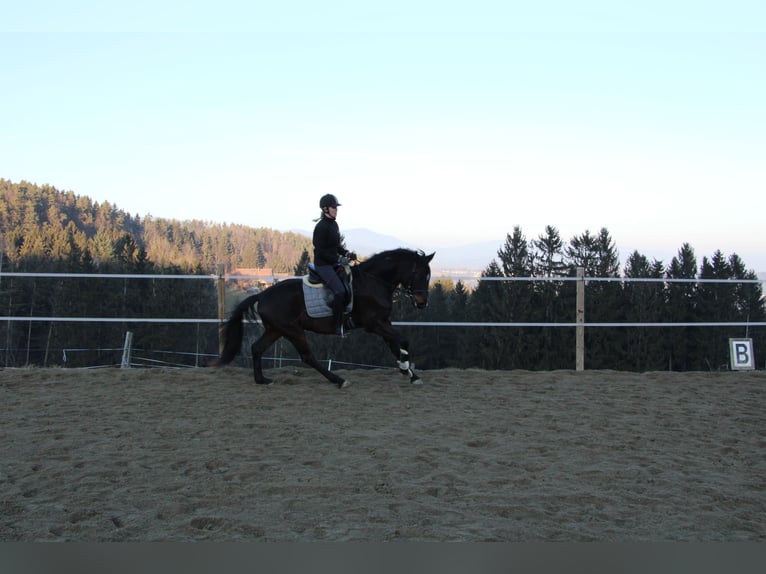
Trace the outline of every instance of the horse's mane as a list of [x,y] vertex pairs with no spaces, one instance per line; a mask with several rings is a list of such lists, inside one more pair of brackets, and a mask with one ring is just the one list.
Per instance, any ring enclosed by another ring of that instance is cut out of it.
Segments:
[[382,261],[405,259],[425,256],[424,252],[420,250],[416,251],[411,249],[401,247],[383,251],[374,254],[364,261],[359,264],[365,267],[378,265]]

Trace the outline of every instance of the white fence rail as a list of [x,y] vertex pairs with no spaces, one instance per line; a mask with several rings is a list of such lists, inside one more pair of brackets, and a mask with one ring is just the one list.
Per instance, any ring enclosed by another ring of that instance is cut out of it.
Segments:
[[[710,327],[766,326],[766,322],[627,322],[488,322],[411,322],[401,321],[393,324],[406,326],[485,327],[575,327],[579,326],[600,328],[607,327],[687,327],[691,326]],[[504,282],[564,282],[577,281],[582,285],[592,282],[682,283],[709,284],[764,284],[766,280],[700,279],[613,278],[591,277],[471,277],[449,276],[441,278],[435,276],[432,281],[446,280],[455,281],[460,279],[487,282],[499,281]],[[14,272],[4,273],[0,272],[0,282],[6,277],[130,279],[206,280],[221,283],[232,280],[263,279],[259,276],[235,275],[170,275],[154,274],[34,273]],[[0,321],[40,321],[126,323],[218,323],[224,318],[219,314],[219,318],[140,318],[120,317],[0,316]]]
[[[577,282],[576,322],[441,322],[397,321],[393,325],[404,326],[448,327],[470,327],[475,328],[502,327],[509,328],[536,327],[577,328],[576,344],[577,348],[576,369],[582,371],[584,367],[584,329],[589,328],[644,327],[745,327],[766,327],[766,322],[739,321],[699,322],[585,322],[584,286],[589,282],[649,283],[740,284],[764,284],[766,280],[706,279],[629,278],[584,277],[582,269],[578,269],[578,277],[434,277],[435,280],[503,281],[543,282],[547,281],[564,282],[573,281]],[[4,278],[23,277],[33,278],[120,279],[202,280],[214,282],[218,290],[218,317],[182,318],[34,316],[0,316],[0,321],[12,322],[144,323],[179,324],[221,324],[225,319],[223,301],[226,281],[235,280],[263,279],[257,276],[229,275],[175,275],[151,274],[44,273],[0,272],[0,287]]]

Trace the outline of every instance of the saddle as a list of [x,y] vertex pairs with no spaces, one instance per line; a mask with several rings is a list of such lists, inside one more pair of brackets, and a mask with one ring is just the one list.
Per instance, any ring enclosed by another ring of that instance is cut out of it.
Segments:
[[[315,269],[313,263],[308,263],[309,273],[303,276],[302,281],[304,298],[308,315],[313,318],[320,318],[332,316],[333,312],[330,306],[334,296],[331,290],[325,286],[321,278]],[[353,307],[353,294],[350,265],[336,265],[336,271],[344,286],[346,294],[345,297],[345,313],[350,313]]]

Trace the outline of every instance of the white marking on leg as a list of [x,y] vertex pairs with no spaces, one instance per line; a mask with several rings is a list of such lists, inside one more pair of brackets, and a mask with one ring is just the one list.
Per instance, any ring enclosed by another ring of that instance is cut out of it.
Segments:
[[409,371],[410,367],[409,358],[409,354],[407,350],[403,348],[400,348],[400,357],[398,362],[398,366],[401,371]]

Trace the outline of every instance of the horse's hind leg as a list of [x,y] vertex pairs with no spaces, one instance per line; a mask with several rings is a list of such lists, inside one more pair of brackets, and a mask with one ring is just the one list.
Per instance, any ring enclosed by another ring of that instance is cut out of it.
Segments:
[[267,327],[263,335],[251,345],[254,379],[257,384],[271,384],[274,380],[264,377],[262,369],[262,354],[275,343],[282,335],[272,330]]
[[284,335],[291,342],[298,352],[303,362],[317,371],[330,381],[336,384],[341,388],[347,387],[349,383],[342,378],[323,367],[316,358],[312,352],[309,346],[304,332],[302,331],[298,334]]

